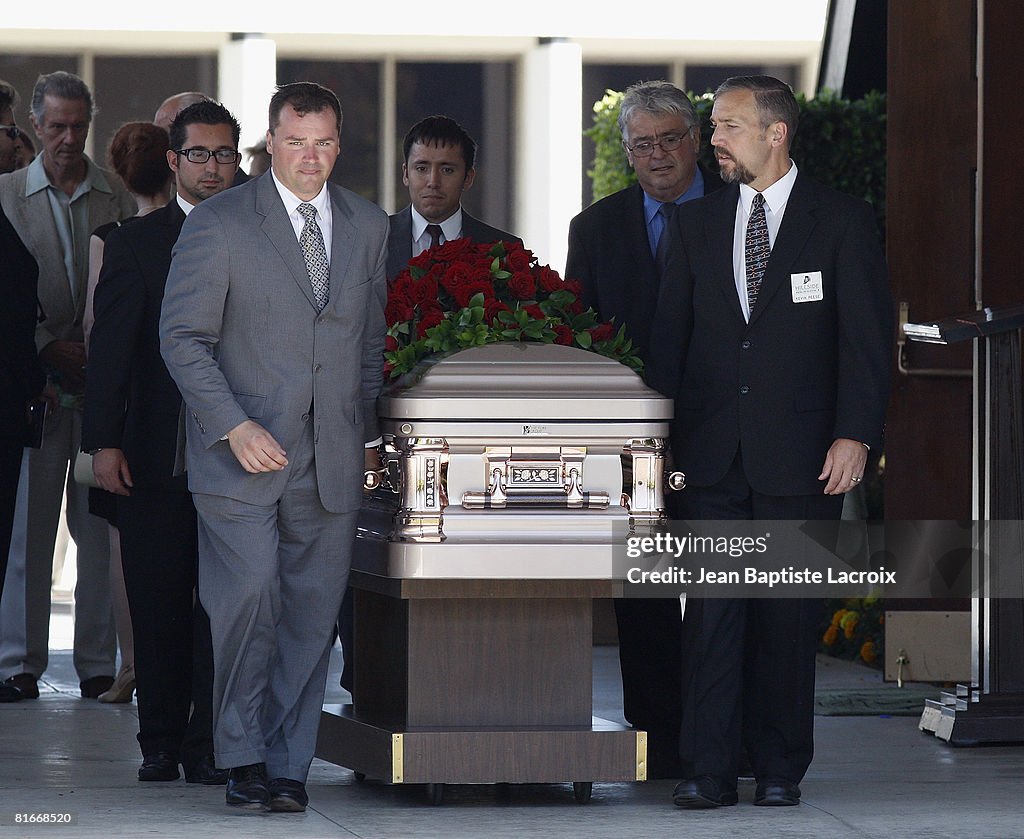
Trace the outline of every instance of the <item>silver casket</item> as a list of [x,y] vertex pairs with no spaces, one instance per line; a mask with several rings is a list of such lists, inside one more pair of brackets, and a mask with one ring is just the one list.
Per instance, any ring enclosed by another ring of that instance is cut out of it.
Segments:
[[384,484],[367,499],[361,518],[355,568],[371,573],[400,578],[611,579],[614,550],[628,534],[664,523],[664,454],[673,403],[648,387],[629,367],[595,353],[556,344],[500,343],[460,351],[438,360],[428,360],[387,388],[377,402],[385,447]]

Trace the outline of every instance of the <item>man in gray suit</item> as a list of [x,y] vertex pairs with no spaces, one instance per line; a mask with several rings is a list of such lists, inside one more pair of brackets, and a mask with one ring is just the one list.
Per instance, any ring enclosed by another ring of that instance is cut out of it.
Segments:
[[298,812],[308,804],[305,782],[314,751],[334,624],[346,583],[365,466],[376,466],[376,397],[382,383],[387,217],[379,208],[349,191],[326,183],[339,154],[342,109],[334,93],[311,82],[281,86],[271,100],[267,146],[272,155],[271,172],[200,203],[187,218],[173,253],[161,317],[161,352],[186,404],[187,443],[186,464],[199,520],[199,596],[210,617],[214,652],[214,744],[217,767],[229,769],[227,804],[246,808]]
[[112,685],[116,651],[110,597],[108,541],[105,522],[88,513],[87,488],[75,483],[68,467],[79,449],[86,359],[82,323],[85,308],[89,236],[99,225],[134,215],[136,203],[120,184],[83,153],[94,109],[91,90],[78,76],[61,71],[38,77],[31,99],[31,122],[43,151],[25,168],[0,177],[0,205],[39,266],[38,295],[44,319],[36,328],[36,346],[48,377],[47,391],[53,408],[48,418],[42,447],[27,454],[27,487],[15,516],[15,543],[23,547],[12,551],[11,568],[24,566],[24,590],[9,586],[0,609],[0,675],[20,690],[25,698],[38,698],[37,680],[47,668],[52,564],[62,498],[66,489],[68,529],[77,546],[77,570],[74,659],[82,696],[93,699]]

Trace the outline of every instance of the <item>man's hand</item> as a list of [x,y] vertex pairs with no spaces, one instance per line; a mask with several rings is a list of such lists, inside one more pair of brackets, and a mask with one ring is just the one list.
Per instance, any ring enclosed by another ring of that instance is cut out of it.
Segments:
[[862,480],[867,459],[867,449],[861,442],[845,438],[838,438],[832,444],[825,458],[823,469],[817,480],[828,480],[823,494],[835,495],[844,494],[858,485]]
[[128,496],[133,483],[127,461],[122,450],[118,448],[105,448],[93,455],[93,472],[101,488],[109,492],[119,495]]
[[246,420],[227,433],[228,441],[232,451],[244,469],[253,474],[272,471],[279,471],[289,464],[285,452],[268,431],[252,420]]
[[43,364],[57,371],[59,375],[61,389],[68,393],[77,395],[84,392],[86,355],[84,343],[56,340],[48,344],[39,354],[40,359]]

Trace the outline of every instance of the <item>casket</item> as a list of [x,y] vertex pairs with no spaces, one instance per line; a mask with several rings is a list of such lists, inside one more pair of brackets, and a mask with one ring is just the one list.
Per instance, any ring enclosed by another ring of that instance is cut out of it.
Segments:
[[354,568],[392,578],[609,579],[612,575],[614,549],[628,534],[664,523],[664,454],[673,403],[645,385],[638,374],[616,361],[585,350],[553,344],[500,343],[460,351],[437,360],[426,361],[385,390],[377,405],[385,445],[384,484],[367,500],[361,520]]

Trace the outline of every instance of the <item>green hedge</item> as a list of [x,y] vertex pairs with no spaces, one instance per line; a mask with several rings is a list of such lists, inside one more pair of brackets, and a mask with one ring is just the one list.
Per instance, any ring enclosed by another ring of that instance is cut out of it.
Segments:
[[[884,234],[885,223],[886,133],[885,95],[873,91],[860,100],[847,100],[827,91],[812,99],[797,95],[802,115],[791,155],[801,170],[817,180],[843,192],[864,198],[875,207],[880,231]],[[623,93],[610,90],[594,106],[593,126],[583,133],[595,142],[595,157],[588,175],[592,178],[594,201],[636,182],[635,175],[627,164],[616,122]],[[701,163],[712,171],[717,171],[709,143],[711,132],[709,120],[713,102],[711,94],[697,95],[689,93],[702,124]]]

